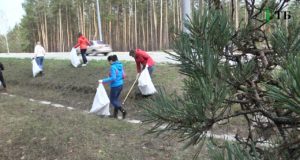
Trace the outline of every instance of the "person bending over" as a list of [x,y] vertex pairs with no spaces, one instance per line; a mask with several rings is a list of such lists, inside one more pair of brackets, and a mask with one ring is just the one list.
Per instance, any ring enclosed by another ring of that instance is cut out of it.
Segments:
[[141,70],[145,68],[146,67],[148,67],[148,70],[151,77],[152,77],[152,74],[154,70],[154,67],[155,63],[151,57],[144,51],[140,49],[135,49],[137,50],[130,50],[129,55],[135,59],[137,71],[138,72],[137,77],[138,77],[141,72]]

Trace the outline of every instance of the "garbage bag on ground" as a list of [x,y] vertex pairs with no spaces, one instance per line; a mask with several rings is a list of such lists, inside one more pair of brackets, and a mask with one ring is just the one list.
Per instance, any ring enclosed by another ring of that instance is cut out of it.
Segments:
[[32,62],[32,69],[33,77],[36,77],[37,74],[43,70],[37,65],[39,64],[37,64],[35,59],[33,59]]
[[90,111],[90,113],[94,113],[98,115],[110,115],[109,107],[110,101],[108,97],[105,89],[103,85],[104,84],[99,84],[98,88],[97,89],[96,95],[95,95],[92,107]]
[[149,72],[147,68],[145,68],[141,73],[139,78],[138,81],[138,86],[143,96],[144,95],[151,95],[157,92],[152,82]]
[[72,48],[70,55],[71,62],[73,66],[77,68],[80,64],[80,60],[78,56],[77,55],[76,49],[74,48]]

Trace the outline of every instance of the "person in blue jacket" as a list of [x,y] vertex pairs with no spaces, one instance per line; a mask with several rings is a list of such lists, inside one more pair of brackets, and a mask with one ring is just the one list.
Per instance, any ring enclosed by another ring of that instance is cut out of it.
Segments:
[[110,101],[113,106],[114,106],[114,110],[113,117],[116,118],[118,117],[118,111],[121,111],[122,113],[122,118],[125,119],[127,112],[122,108],[121,103],[119,99],[121,92],[122,91],[124,82],[125,74],[123,67],[123,65],[119,60],[118,62],[118,58],[116,55],[112,55],[107,58],[107,59],[111,66],[110,68],[109,77],[98,81],[100,82],[98,83],[110,83],[111,90],[110,91]]

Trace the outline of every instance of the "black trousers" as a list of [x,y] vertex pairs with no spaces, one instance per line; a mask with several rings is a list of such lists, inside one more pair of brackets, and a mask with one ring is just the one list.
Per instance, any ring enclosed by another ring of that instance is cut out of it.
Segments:
[[0,80],[4,88],[6,88],[6,83],[5,83],[3,75],[1,69],[0,71]]
[[84,65],[85,64],[87,63],[86,52],[87,49],[81,49],[81,54],[83,61]]

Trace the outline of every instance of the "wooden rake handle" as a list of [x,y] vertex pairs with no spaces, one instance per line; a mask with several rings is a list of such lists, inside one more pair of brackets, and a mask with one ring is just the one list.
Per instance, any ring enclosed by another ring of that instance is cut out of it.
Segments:
[[136,83],[140,76],[141,75],[139,75],[134,82],[126,96],[122,104],[123,105],[124,105],[128,97]]

